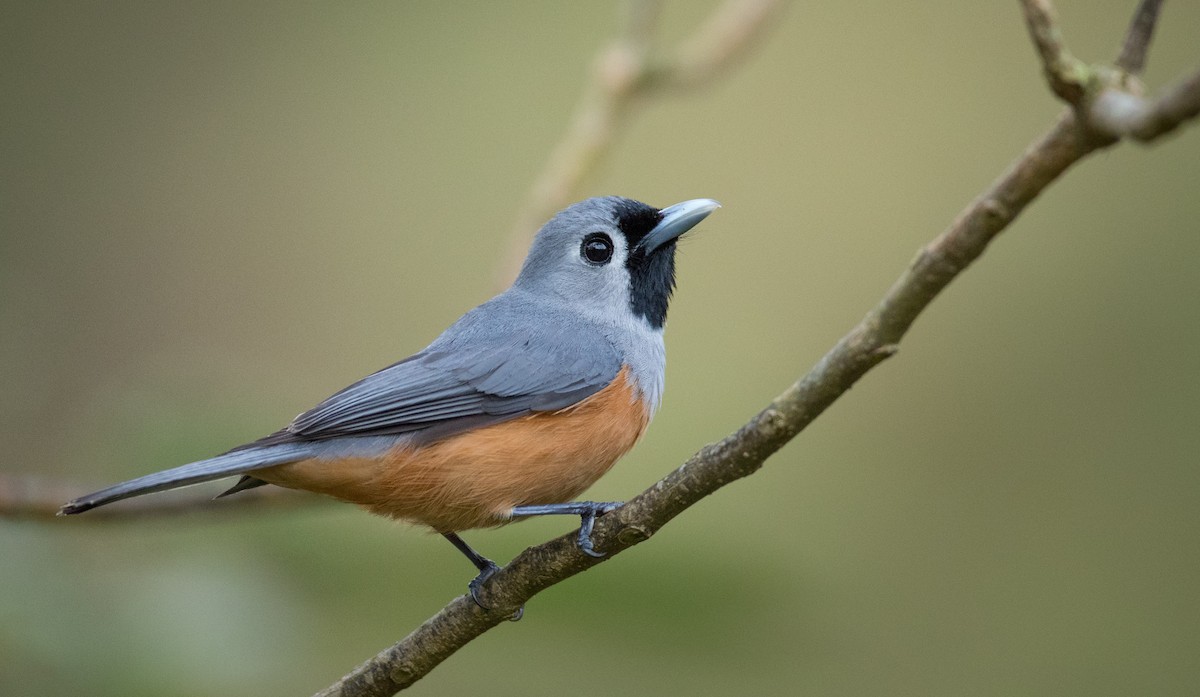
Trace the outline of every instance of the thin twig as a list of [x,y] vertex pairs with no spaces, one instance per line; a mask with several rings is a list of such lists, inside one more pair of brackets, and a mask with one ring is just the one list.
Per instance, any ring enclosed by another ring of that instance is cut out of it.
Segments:
[[622,35],[597,55],[592,81],[586,87],[565,134],[554,149],[520,209],[506,248],[505,262],[497,268],[496,287],[505,288],[518,273],[532,235],[545,220],[574,200],[583,180],[598,166],[621,128],[627,124],[629,111],[638,96],[663,94],[662,87],[695,88],[711,80],[755,44],[769,17],[781,6],[780,0],[726,0],[690,39],[684,41],[674,55],[655,61],[651,31],[658,14],[658,3],[635,3],[628,9]]
[[1130,130],[1130,135],[1139,141],[1148,142],[1174,130],[1186,122],[1200,115],[1200,70],[1163,91],[1158,98],[1151,103],[1151,107],[1137,125]]
[[1143,143],[1150,142],[1174,130],[1184,123],[1200,114],[1200,70],[1166,89],[1155,100],[1147,100],[1137,95],[1118,88],[1104,89],[1093,102],[1088,114],[1090,124],[1093,129],[1114,138],[1129,137]]
[[1147,54],[1162,4],[1162,0],[1141,0],[1128,29],[1119,55],[1115,62],[1116,67],[1131,75],[1138,76],[1144,72]]
[[1090,77],[1090,71],[1087,65],[1073,56],[1067,48],[1058,24],[1057,16],[1049,0],[1021,0],[1028,30],[1042,62],[1045,76],[1052,91],[1068,104],[1077,105],[1083,99]]
[[713,79],[717,74],[735,64],[739,58],[747,54],[747,49],[755,45],[755,39],[770,26],[770,20],[782,5],[776,0],[729,0],[716,9],[697,31],[679,46],[673,60],[665,60],[657,69],[652,66],[643,89],[651,87],[693,88]]

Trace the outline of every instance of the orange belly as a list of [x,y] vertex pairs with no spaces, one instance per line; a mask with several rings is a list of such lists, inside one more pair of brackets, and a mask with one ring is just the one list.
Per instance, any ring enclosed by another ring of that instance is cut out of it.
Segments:
[[310,459],[254,471],[254,477],[282,486],[318,492],[361,505],[374,513],[430,526],[441,533],[506,523],[513,506],[569,502],[590,486],[636,443],[649,423],[649,414],[625,367],[609,386],[571,407],[557,412],[531,414],[514,420],[466,432],[420,447],[401,445],[376,457],[359,457],[330,460]]

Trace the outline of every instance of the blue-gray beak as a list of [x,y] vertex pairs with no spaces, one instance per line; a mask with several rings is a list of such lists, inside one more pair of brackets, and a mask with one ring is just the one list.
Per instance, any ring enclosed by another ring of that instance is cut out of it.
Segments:
[[643,237],[638,246],[647,255],[676,239],[703,220],[714,210],[721,207],[717,201],[710,199],[694,199],[670,206],[661,210],[661,220],[650,232]]

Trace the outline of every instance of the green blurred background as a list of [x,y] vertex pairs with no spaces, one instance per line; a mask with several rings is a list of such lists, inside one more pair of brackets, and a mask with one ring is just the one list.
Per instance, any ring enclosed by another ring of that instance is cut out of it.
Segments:
[[[416,686],[417,694],[545,695],[601,688],[631,694],[1193,695],[1200,680],[1200,371],[1197,366],[1200,136],[1194,129],[1149,149],[1126,145],[1094,156],[1053,186],[917,324],[898,355],[869,376],[760,472],[692,509],[647,543],[532,600],[524,621],[489,632]],[[607,3],[4,3],[0,38],[0,471],[101,485],[205,456],[271,431],[340,386],[422,347],[460,313],[486,298],[520,201],[568,122],[595,53],[617,30],[620,6]],[[725,204],[682,245],[665,402],[649,435],[588,496],[623,499],[646,487],[700,446],[734,429],[812,365],[880,296],[914,254],[1053,120],[1059,108],[1044,86],[1015,2],[886,2],[793,4],[749,57],[710,88],[645,104],[583,195],[621,193],[661,205],[704,195]],[[463,589],[474,571],[444,541],[340,505],[176,518],[127,523],[0,521],[0,694],[309,695],[409,631]],[[1089,61],[1113,56],[1133,2],[1070,0],[1058,3],[1072,49]],[[1148,84],[1157,87],[1196,67],[1200,5],[1169,2],[1149,61]],[[467,536],[500,561],[571,526],[558,518]],[[660,32],[668,45],[687,35],[714,4],[667,2]]]

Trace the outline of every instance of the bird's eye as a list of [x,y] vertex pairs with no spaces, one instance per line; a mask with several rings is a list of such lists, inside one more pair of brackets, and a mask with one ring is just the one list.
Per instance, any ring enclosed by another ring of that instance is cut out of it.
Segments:
[[588,262],[594,265],[602,265],[607,263],[613,255],[614,246],[610,237],[603,233],[591,233],[584,238],[580,250],[581,256]]

